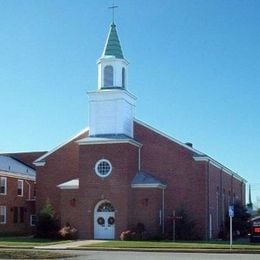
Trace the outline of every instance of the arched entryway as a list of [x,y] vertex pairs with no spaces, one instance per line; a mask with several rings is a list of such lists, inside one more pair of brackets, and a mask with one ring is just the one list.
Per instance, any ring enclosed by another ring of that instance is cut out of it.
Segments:
[[95,206],[94,215],[94,238],[97,239],[115,239],[115,211],[113,206],[110,202],[106,200],[102,200]]

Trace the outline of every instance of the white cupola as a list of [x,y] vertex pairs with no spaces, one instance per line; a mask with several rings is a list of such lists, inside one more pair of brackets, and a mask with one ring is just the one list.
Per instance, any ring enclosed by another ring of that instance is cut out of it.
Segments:
[[128,61],[124,58],[120,43],[116,29],[116,25],[112,22],[110,29],[102,56],[97,62],[98,68],[98,91],[88,93],[89,101],[90,114],[89,118],[90,136],[115,135],[124,135],[129,137],[133,137],[133,128],[134,112],[136,97],[127,91],[127,72]]
[[128,60],[124,59],[116,29],[116,25],[112,22],[108,36],[103,53],[102,57],[97,61],[98,67],[98,89],[112,89],[117,88],[126,89],[127,77],[127,72]]

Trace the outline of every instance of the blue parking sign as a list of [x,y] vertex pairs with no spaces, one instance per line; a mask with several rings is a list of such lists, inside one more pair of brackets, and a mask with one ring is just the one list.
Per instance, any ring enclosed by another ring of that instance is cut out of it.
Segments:
[[234,217],[234,206],[229,206],[228,213],[229,213],[229,217]]

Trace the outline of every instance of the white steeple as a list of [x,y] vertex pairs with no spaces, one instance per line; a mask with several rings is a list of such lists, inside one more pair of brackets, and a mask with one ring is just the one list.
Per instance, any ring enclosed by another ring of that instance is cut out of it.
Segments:
[[123,55],[116,29],[116,25],[112,22],[110,29],[102,56],[97,62],[98,68],[98,91],[88,93],[89,97],[90,117],[89,115],[90,136],[110,135],[125,135],[129,137],[133,137],[133,126],[135,102],[136,98],[126,90],[127,82],[127,70],[128,62]]

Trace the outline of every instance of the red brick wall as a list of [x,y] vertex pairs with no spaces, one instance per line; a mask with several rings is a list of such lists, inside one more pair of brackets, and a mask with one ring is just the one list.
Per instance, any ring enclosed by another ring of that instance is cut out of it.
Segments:
[[[80,226],[82,227],[80,231],[80,237],[93,238],[94,222],[93,218],[94,216],[94,209],[97,203],[102,200],[105,199],[109,200],[113,205],[115,209],[116,221],[116,238],[119,238],[122,231],[126,230],[128,226],[128,222],[130,202],[129,200],[131,191],[130,183],[137,171],[138,153],[138,148],[130,144],[108,144],[104,145],[84,145],[80,146],[80,167],[79,171],[80,185],[79,194],[80,200],[79,204],[80,210]],[[113,169],[111,174],[105,178],[101,178],[95,174],[95,163],[102,158],[109,160],[111,162]]]
[[82,138],[86,137],[87,134],[85,133],[67,144],[56,151],[46,158],[46,164],[43,166],[38,166],[37,169],[37,213],[45,204],[47,199],[49,199],[57,214],[60,215],[60,189],[56,186],[74,178],[78,178],[79,167],[78,166],[78,157],[79,149],[78,145],[75,141]]
[[[139,222],[143,223],[151,233],[159,232],[161,228],[159,221],[159,212],[162,206],[162,191],[158,189],[131,189],[131,182],[138,169],[138,147],[128,144],[112,144],[84,145],[78,146],[78,144],[72,141],[49,156],[46,161],[46,165],[37,169],[37,202],[38,208],[44,205],[46,198],[50,199],[57,212],[61,217],[62,224],[69,222],[78,229],[81,238],[94,238],[94,209],[97,203],[104,199],[109,200],[115,208],[116,224],[116,238],[118,239],[122,231],[134,226]],[[144,145],[141,149],[141,170],[151,174],[160,179],[168,185],[165,191],[165,217],[172,214],[173,210],[184,208],[195,222],[198,235],[204,239],[208,238],[209,232],[209,214],[211,214],[213,222],[213,236],[216,237],[219,231],[220,221],[222,213],[220,204],[222,191],[233,193],[243,200],[244,186],[237,180],[225,172],[206,162],[196,162],[193,158],[193,152],[171,140],[135,122],[135,139]],[[101,178],[95,174],[95,163],[101,159],[107,159],[112,163],[113,169],[111,175],[105,178]],[[74,178],[79,178],[79,190],[65,190],[61,191],[55,186]],[[219,210],[217,211],[217,205],[216,194],[219,190],[220,195]],[[76,202],[73,207],[70,202],[74,197]],[[217,222],[217,213],[219,218]]]
[[[23,180],[19,178],[9,177],[0,174],[0,176],[7,177],[7,195],[0,195],[0,205],[6,206],[6,224],[0,224],[0,234],[30,234],[35,229],[30,226],[30,215],[35,213],[35,201],[31,200],[29,202],[29,188],[31,189],[30,191],[32,195],[33,193],[35,182],[30,180],[24,181],[23,192],[23,196],[17,196],[17,184],[18,180]],[[14,224],[14,207],[19,207],[19,211],[22,206],[25,210],[24,215],[24,223],[20,223],[19,214],[18,212],[18,222]]]
[[206,187],[205,178],[205,166],[196,164],[194,161],[192,152],[165,137],[142,126],[136,123],[135,126],[135,138],[143,144],[141,155],[141,169],[159,178],[167,183],[167,188],[165,191],[165,216],[171,215],[173,210],[177,210],[183,208],[190,213],[190,214],[199,225],[198,231],[202,237],[205,232],[205,191]]

